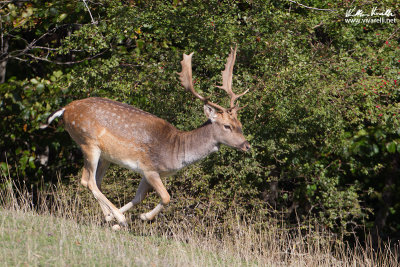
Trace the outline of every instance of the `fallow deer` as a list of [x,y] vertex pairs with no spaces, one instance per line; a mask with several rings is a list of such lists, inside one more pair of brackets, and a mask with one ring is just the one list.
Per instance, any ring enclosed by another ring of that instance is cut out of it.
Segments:
[[[81,181],[82,185],[89,188],[99,203],[107,221],[111,221],[114,217],[120,225],[113,225],[117,229],[127,225],[124,213],[143,200],[149,190],[153,188],[161,198],[161,202],[151,211],[140,215],[141,220],[152,220],[170,201],[170,196],[163,184],[161,178],[168,176],[218,150],[220,143],[244,151],[251,149],[242,132],[242,125],[237,117],[237,112],[241,109],[234,103],[238,98],[248,92],[248,90],[238,95],[232,91],[232,76],[236,55],[236,46],[229,54],[225,68],[222,72],[222,85],[217,87],[225,90],[230,98],[230,108],[225,108],[212,102],[195,91],[192,79],[192,70],[191,61],[193,53],[189,55],[184,54],[181,62],[182,70],[178,75],[183,87],[204,103],[204,113],[208,119],[206,123],[197,129],[187,132],[179,130],[166,121],[151,114],[129,105],[107,99],[94,97],[74,101],[51,114],[47,119],[47,124],[40,126],[45,129],[55,118],[63,116],[65,128],[75,142],[79,144],[84,156],[84,166]],[[140,173],[142,177],[134,199],[119,209],[108,200],[100,191],[102,179],[111,162]]]

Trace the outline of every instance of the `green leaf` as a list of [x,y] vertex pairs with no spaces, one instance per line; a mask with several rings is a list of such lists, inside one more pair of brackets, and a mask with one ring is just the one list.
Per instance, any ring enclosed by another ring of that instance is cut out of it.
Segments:
[[397,148],[397,144],[394,142],[390,142],[386,144],[386,148],[389,153],[395,153]]
[[33,78],[30,80],[31,83],[35,85],[39,83],[37,79]]
[[0,169],[4,172],[6,172],[8,169],[8,164],[7,166],[6,162],[0,162]]
[[37,92],[40,94],[42,93],[45,87],[46,86],[42,83],[39,83],[36,87]]
[[53,74],[56,78],[60,78],[63,74],[64,73],[60,70],[56,70],[58,71],[54,71]]
[[57,22],[60,22],[64,20],[68,15],[66,13],[63,13],[57,18]]
[[379,149],[378,145],[374,144],[372,144],[372,150],[373,154],[378,154],[379,153]]
[[356,135],[358,137],[364,136],[368,134],[366,130],[364,129],[362,129],[358,131]]
[[29,159],[29,164],[30,168],[35,169],[36,167],[34,162],[35,158],[32,156],[30,156]]

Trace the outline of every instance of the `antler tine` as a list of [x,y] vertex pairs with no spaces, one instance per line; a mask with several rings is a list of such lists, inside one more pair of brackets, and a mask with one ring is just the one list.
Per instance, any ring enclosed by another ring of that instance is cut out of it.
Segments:
[[200,94],[196,92],[193,85],[192,76],[192,68],[191,61],[193,53],[189,54],[190,55],[183,54],[183,60],[180,62],[182,67],[182,71],[178,74],[182,85],[187,91],[191,92],[194,96],[198,98],[206,104],[207,104],[213,107],[222,111],[226,111],[226,109],[220,106],[219,105],[209,101],[206,97],[201,96]]
[[232,89],[232,85],[233,69],[235,63],[236,57],[237,46],[236,44],[235,49],[231,48],[231,51],[227,59],[227,61],[225,65],[225,69],[222,73],[222,85],[217,87],[227,92],[227,93],[230,97],[230,109],[238,109],[239,107],[235,105],[235,101],[240,97],[247,93],[249,89],[238,95],[235,94]]

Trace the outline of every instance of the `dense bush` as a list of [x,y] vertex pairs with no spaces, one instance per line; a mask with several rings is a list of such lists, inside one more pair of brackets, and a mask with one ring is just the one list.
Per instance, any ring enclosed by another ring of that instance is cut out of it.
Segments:
[[[195,51],[193,66],[196,88],[216,102],[226,104],[225,94],[215,87],[221,80],[220,74],[230,47],[236,43],[239,48],[234,73],[234,89],[240,92],[250,87],[250,92],[240,101],[250,105],[239,114],[245,133],[253,148],[251,154],[244,154],[225,147],[201,162],[180,172],[166,182],[175,202],[164,213],[168,216],[178,216],[176,211],[183,211],[187,214],[212,214],[212,210],[241,209],[240,213],[282,217],[289,223],[316,221],[335,231],[347,233],[363,226],[388,234],[399,233],[400,198],[394,193],[400,189],[399,175],[400,131],[399,125],[400,41],[397,24],[361,23],[345,23],[345,11],[353,7],[391,9],[397,20],[399,4],[389,1],[373,4],[361,1],[332,4],[317,0],[304,2],[308,6],[327,10],[315,10],[287,1],[174,1],[170,3],[162,1],[104,1],[90,2],[87,9],[83,1],[61,1],[8,4],[0,11],[5,40],[9,41],[7,52],[3,48],[1,60],[8,63],[5,82],[0,85],[1,168],[29,184],[36,185],[41,179],[52,181],[59,172],[65,182],[77,180],[82,162],[79,150],[62,129],[61,122],[46,131],[40,131],[39,126],[51,112],[75,99],[91,96],[101,96],[129,103],[167,120],[183,131],[200,126],[205,120],[200,103],[182,89],[178,82],[176,74],[183,53]],[[119,192],[133,196],[134,188],[126,189],[123,183],[136,184],[118,169],[113,169],[108,176],[122,175],[121,181],[113,179],[119,186],[112,185],[108,195],[117,202]]]

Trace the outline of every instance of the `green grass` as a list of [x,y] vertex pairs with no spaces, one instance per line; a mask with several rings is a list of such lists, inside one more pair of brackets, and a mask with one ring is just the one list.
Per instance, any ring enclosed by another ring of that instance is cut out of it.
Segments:
[[143,222],[135,216],[131,217],[130,226],[125,230],[113,231],[110,224],[104,223],[100,210],[94,200],[82,199],[83,193],[59,184],[47,191],[41,191],[36,200],[37,206],[33,205],[32,196],[27,189],[16,187],[8,177],[0,189],[0,266],[330,266],[399,266],[398,246],[393,246],[383,243],[379,249],[375,249],[367,242],[350,246],[339,237],[316,227],[294,229],[288,230],[275,221],[261,221],[250,218],[246,219],[234,214],[225,221],[207,221],[202,217],[195,220],[181,220],[161,215],[153,222]]
[[2,266],[219,266],[232,266],[242,264],[231,255],[229,259],[224,255],[202,250],[194,246],[160,237],[150,236],[136,236],[127,231],[114,232],[108,227],[96,225],[81,225],[73,221],[46,215],[38,215],[32,212],[14,211],[2,209],[0,213],[0,261]]

